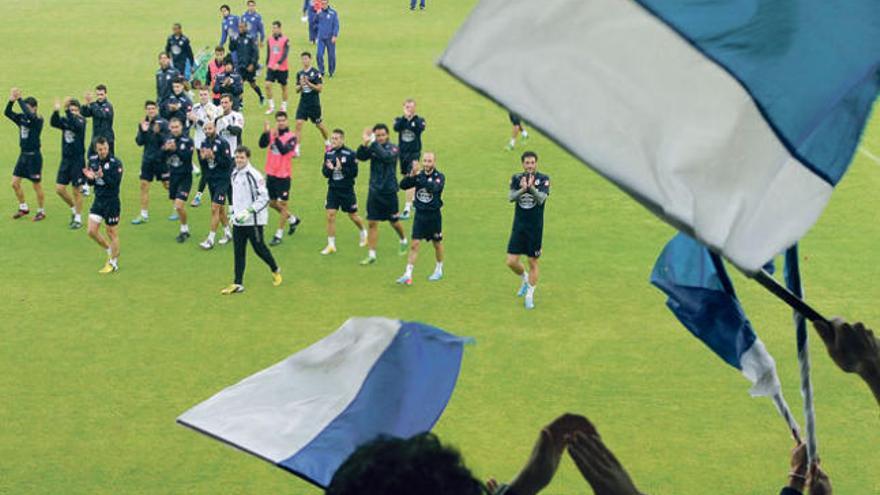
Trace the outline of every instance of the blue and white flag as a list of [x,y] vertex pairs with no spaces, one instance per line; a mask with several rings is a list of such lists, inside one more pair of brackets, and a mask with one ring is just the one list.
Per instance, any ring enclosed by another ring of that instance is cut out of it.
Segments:
[[454,390],[467,340],[423,324],[378,318],[348,320],[340,329],[304,350],[225,389],[181,415],[177,422],[268,461],[321,487],[328,486],[335,472],[355,449],[381,435],[407,438],[430,430],[439,419]]
[[780,393],[780,385],[774,360],[754,331],[738,300],[721,258],[687,235],[679,233],[667,244],[656,263],[651,276],[651,283],[668,295],[667,306],[688,330],[727,363],[741,371],[754,385],[750,392],[754,396],[773,396]]
[[441,57],[440,65],[467,84],[520,115],[673,226],[694,236],[747,273],[755,274],[764,263],[799,240],[817,220],[852,159],[880,85],[880,3],[876,0],[724,0],[696,2],[692,0],[482,0]]

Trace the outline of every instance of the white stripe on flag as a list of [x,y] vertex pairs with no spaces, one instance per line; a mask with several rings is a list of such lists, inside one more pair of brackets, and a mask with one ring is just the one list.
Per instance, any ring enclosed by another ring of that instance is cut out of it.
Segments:
[[777,374],[775,361],[766,348],[764,344],[760,339],[756,339],[752,346],[740,356],[740,362],[742,373],[746,378],[752,382],[753,386],[750,390],[751,397],[771,397],[779,393],[781,389],[781,384]]
[[275,463],[288,458],[303,448],[349,405],[356,396],[371,369],[393,340],[401,325],[399,321],[380,318],[350,319],[336,332],[296,354],[222,391],[184,413],[177,419],[181,423],[208,433]]
[[832,187],[793,158],[775,135],[744,88],[735,79],[633,0],[556,0],[538,5],[532,0],[482,0],[440,60],[441,66],[532,123],[671,224],[693,235],[749,273],[757,272],[767,260],[796,242],[817,219],[831,195]]

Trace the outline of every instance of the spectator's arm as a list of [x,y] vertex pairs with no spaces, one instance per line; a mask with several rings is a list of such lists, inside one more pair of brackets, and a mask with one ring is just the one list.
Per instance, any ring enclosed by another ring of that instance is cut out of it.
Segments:
[[866,382],[875,397],[876,402],[880,405],[880,345],[872,330],[867,328],[861,322],[850,325],[841,319],[837,318],[830,322],[814,321],[814,326],[825,344],[829,354],[839,368],[845,372],[857,374]]

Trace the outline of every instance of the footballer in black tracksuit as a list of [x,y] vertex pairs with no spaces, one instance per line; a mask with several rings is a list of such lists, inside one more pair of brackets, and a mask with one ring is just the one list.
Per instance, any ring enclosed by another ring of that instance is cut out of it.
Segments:
[[322,111],[320,97],[320,92],[306,85],[301,85],[300,81],[303,76],[313,85],[318,85],[323,84],[323,79],[319,70],[312,66],[307,70],[301,70],[296,73],[295,85],[301,88],[300,100],[295,115],[295,120],[301,121],[305,121],[309,120],[315,124],[320,124],[322,121]]
[[400,183],[400,188],[404,190],[415,188],[414,206],[416,213],[413,225],[411,239],[416,240],[427,240],[436,242],[443,241],[441,209],[443,205],[441,197],[445,184],[445,176],[435,168],[429,175],[423,170],[413,176],[405,176]]
[[169,180],[169,172],[162,147],[169,138],[170,134],[167,121],[158,116],[149,121],[148,131],[143,131],[139,124],[136,139],[136,144],[143,147],[143,151],[140,176],[140,179],[149,182],[155,180],[165,182]]
[[43,161],[41,151],[41,142],[40,138],[44,120],[29,108],[23,99],[19,98],[17,102],[23,113],[18,114],[13,111],[13,102],[9,101],[6,106],[4,115],[18,126],[20,135],[20,153],[13,172],[14,177],[24,178],[36,183],[41,182]]
[[100,137],[104,137],[108,141],[111,156],[115,153],[115,134],[113,130],[114,112],[113,105],[106,99],[103,101],[95,101],[83,106],[81,110],[82,115],[87,118],[92,118],[93,122],[92,135],[88,153],[91,156],[95,154],[94,145],[95,140]]
[[172,82],[181,77],[181,73],[172,65],[170,63],[168,67],[158,69],[156,73],[156,81],[157,101],[161,102],[166,98],[172,94]]
[[189,38],[182,34],[178,35],[172,34],[166,39],[165,52],[171,56],[172,60],[172,64],[177,71],[181,74],[185,74],[187,63],[189,63],[192,70],[194,70],[195,63],[194,56]]
[[[515,213],[512,230],[507,249],[507,254],[518,255],[524,255],[531,258],[539,258],[542,250],[543,222],[545,203],[539,202],[533,194],[527,191],[519,195],[516,199]],[[548,196],[550,192],[550,177],[538,172],[534,172],[534,189]],[[520,183],[523,177],[530,175],[524,172],[513,175],[510,184],[511,194],[521,189]]]
[[206,136],[201,145],[201,149],[211,149],[214,156],[212,160],[204,159],[199,155],[199,161],[210,191],[212,203],[224,206],[231,198],[231,175],[233,164],[233,159],[229,143],[221,137],[215,134],[214,136]]
[[194,144],[191,138],[183,134],[179,136],[169,136],[165,143],[173,141],[176,146],[174,151],[163,150],[163,155],[164,161],[168,167],[170,176],[169,183],[169,199],[173,201],[176,200],[187,201],[192,185],[192,159],[194,151]]
[[89,184],[96,186],[94,200],[89,213],[101,217],[106,225],[115,227],[119,222],[121,213],[120,192],[120,186],[123,175],[123,167],[122,162],[110,153],[106,158],[102,159],[95,155],[89,158],[89,167],[93,172],[101,171],[102,176],[97,177],[93,180],[88,180]]
[[[188,95],[184,92],[178,94],[172,93],[159,103],[160,115],[169,122],[175,118],[181,121],[184,129],[184,134],[187,134],[192,122],[186,117],[192,110],[193,105],[191,100]],[[170,107],[172,105],[177,105],[178,109],[173,111]]]
[[[328,183],[328,189],[325,204],[325,210],[341,210],[346,213],[352,214],[357,212],[358,208],[354,186],[358,171],[358,167],[355,152],[343,145],[341,148],[328,150],[325,154],[322,166],[322,172]],[[335,167],[338,159],[339,167],[331,169],[326,166],[328,162]]]
[[371,221],[384,221],[397,222],[399,218],[399,206],[397,194],[398,184],[395,171],[399,154],[399,148],[389,141],[384,144],[374,142],[369,145],[360,145],[356,154],[357,159],[363,161],[370,160],[370,173],[369,190],[367,206],[367,219]]
[[68,108],[62,117],[60,111],[55,110],[50,119],[50,125],[62,131],[61,147],[63,152],[55,184],[63,185],[82,186],[85,180],[82,170],[86,167],[85,156],[85,138],[86,122],[84,117],[80,115],[74,115]]
[[400,173],[405,176],[409,174],[413,166],[413,162],[419,162],[422,148],[421,134],[426,130],[426,120],[415,114],[412,119],[408,119],[404,116],[397,117],[394,123],[393,130],[399,134],[400,164]]
[[[259,67],[259,47],[257,39],[249,34],[240,34],[239,37],[230,44],[235,46],[230,51],[234,51],[236,60],[236,70],[241,76],[243,80],[251,83],[255,82],[256,73]],[[248,66],[252,66],[254,70],[248,70]]]

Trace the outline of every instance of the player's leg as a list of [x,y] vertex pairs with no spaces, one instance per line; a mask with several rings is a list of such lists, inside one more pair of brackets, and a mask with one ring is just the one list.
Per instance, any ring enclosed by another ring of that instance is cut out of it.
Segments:
[[322,39],[318,39],[317,42],[316,56],[317,62],[317,67],[322,76],[325,74],[324,59],[324,53],[326,48],[328,44],[328,40]]
[[44,201],[45,201],[43,188],[40,179],[32,180],[32,186],[35,192],[38,206],[38,210],[37,213],[33,219],[33,221],[40,221],[45,218]]
[[281,110],[286,112],[288,108],[288,86],[286,82],[281,85],[282,98],[281,105]]
[[73,183],[71,187],[72,189],[74,204],[72,208],[73,214],[73,221],[71,224],[71,229],[78,229],[82,227],[83,196],[81,186],[85,183],[82,179]]
[[55,192],[63,201],[69,208],[74,208],[74,202],[73,198],[70,193],[69,193],[65,184],[57,183],[55,185]]
[[402,225],[395,215],[395,218],[389,222],[397,234],[399,238],[399,249],[398,254],[402,256],[406,255],[409,243]]
[[417,2],[417,0],[410,0],[410,10],[413,11],[415,10]]
[[220,213],[222,206],[212,201],[211,206],[211,215],[209,232],[205,241],[199,244],[202,249],[209,250],[214,247],[216,235],[216,231],[220,223]]
[[186,200],[181,193],[174,201],[174,208],[179,218],[180,232],[176,238],[178,243],[184,243],[190,236],[188,224],[188,215],[186,211]]
[[88,235],[100,246],[107,251],[108,257],[112,255],[112,250],[110,244],[100,232],[100,227],[104,220],[102,216],[95,214],[90,214],[89,216]]
[[336,246],[335,242],[336,232],[336,223],[337,209],[333,208],[326,208],[327,230],[327,245],[321,252],[322,255],[328,255],[336,252]]
[[368,234],[367,238],[368,250],[368,257],[360,262],[363,265],[373,264],[376,260],[376,250],[378,242],[378,221],[368,219]]
[[207,185],[207,179],[206,174],[201,174],[196,194],[190,204],[190,206],[195,207],[200,207],[202,198]]
[[243,290],[242,286],[244,273],[246,268],[246,253],[249,236],[249,232],[255,227],[252,226],[234,226],[233,231],[234,257],[234,281],[233,285],[224,289],[223,293],[229,294]]
[[220,222],[223,227],[224,231],[224,236],[217,242],[223,246],[232,240],[232,228],[229,223],[228,213],[228,209],[225,204],[221,205],[219,214]]
[[269,244],[273,246],[280,244],[283,240],[284,230],[287,225],[291,215],[288,209],[288,202],[285,200],[276,200],[276,209],[279,213],[279,226]]
[[[120,244],[118,232],[118,224],[114,223],[113,225],[105,224],[105,230],[107,235],[110,252],[110,257],[107,264],[112,268],[108,271],[118,271],[118,259],[120,252]],[[116,221],[118,221],[117,217]]]
[[529,268],[528,279],[528,285],[525,297],[525,305],[526,309],[534,309],[534,294],[539,276],[539,259],[534,257],[528,257]]
[[267,265],[272,273],[274,286],[280,285],[282,281],[280,270],[271,252],[264,242],[263,226],[258,225],[253,228],[250,235],[250,242],[255,252]]
[[265,113],[267,115],[271,115],[275,110],[275,103],[273,97],[273,91],[271,79],[272,79],[268,73],[267,75],[265,85],[265,97],[268,101],[268,107]]
[[329,77],[333,78],[336,71],[336,44],[331,41],[327,42],[328,56],[328,61]]
[[142,167],[142,171],[139,183],[140,215],[130,222],[135,225],[140,225],[149,221],[149,203],[150,199],[149,197],[151,182],[151,178],[149,179],[145,178],[145,167]]
[[439,281],[443,276],[444,250],[444,246],[441,238],[433,240],[433,244],[435,252],[435,270],[429,278],[430,281]]
[[330,134],[329,130],[322,120],[321,121],[320,116],[316,121],[315,125],[321,133],[323,140],[324,138],[325,147],[329,147],[330,143],[329,138],[330,138]]
[[30,212],[29,211],[25,198],[23,190],[21,186],[22,177],[14,175],[11,182],[11,186],[19,203],[19,209],[17,214],[12,218],[19,218],[25,215]]
[[359,231],[359,247],[365,247],[367,243],[367,230],[363,219],[355,211],[348,214],[350,219]]
[[399,278],[397,280],[397,284],[412,285],[412,278],[415,262],[416,262],[421,241],[414,238],[412,241],[409,252],[408,259],[404,274]]

